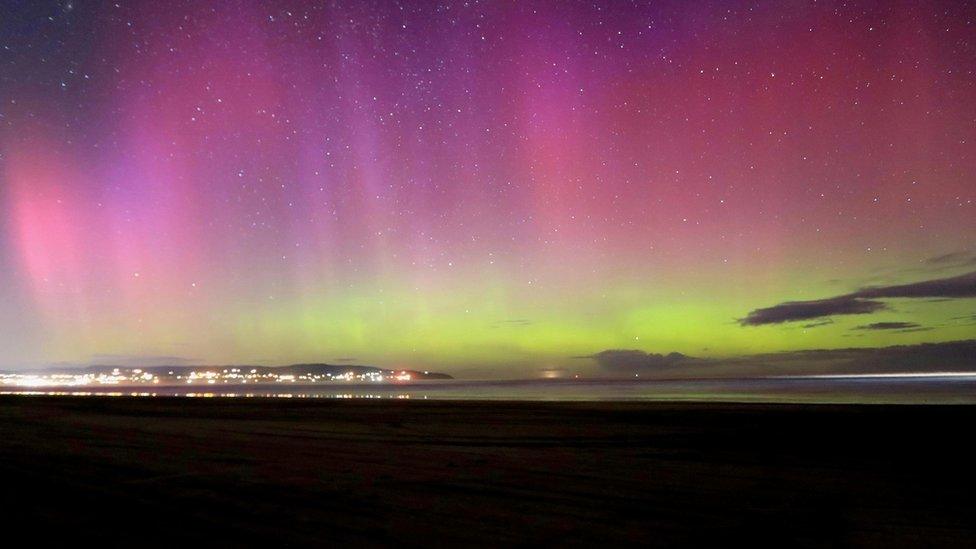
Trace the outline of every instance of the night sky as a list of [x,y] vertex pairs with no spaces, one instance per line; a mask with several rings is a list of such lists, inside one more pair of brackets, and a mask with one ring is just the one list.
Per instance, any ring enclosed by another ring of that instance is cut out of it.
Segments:
[[976,169],[976,8],[964,2],[433,2],[196,2],[5,2],[0,15],[0,367],[131,359],[222,364],[344,360],[390,367],[436,368],[460,375],[534,376],[543,369],[596,367],[578,358],[614,349],[708,357],[962,340],[976,330]]

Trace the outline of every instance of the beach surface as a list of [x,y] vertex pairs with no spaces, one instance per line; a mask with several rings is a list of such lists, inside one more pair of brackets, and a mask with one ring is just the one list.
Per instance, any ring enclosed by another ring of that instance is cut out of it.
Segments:
[[969,437],[976,409],[968,406],[797,405],[696,403],[504,402],[196,398],[66,397],[9,395],[0,397],[0,503],[5,532],[19,532],[39,541],[90,541],[104,545],[158,546],[181,543],[233,546],[507,544],[728,544],[735,539],[788,546],[964,546],[976,539],[976,505]]

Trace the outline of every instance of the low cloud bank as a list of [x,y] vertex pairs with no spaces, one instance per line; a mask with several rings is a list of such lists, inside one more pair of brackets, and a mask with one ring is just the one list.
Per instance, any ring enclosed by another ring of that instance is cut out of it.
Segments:
[[819,349],[760,354],[723,358],[695,358],[680,353],[658,354],[635,350],[607,350],[580,358],[593,359],[601,374],[610,377],[631,377],[636,374],[643,377],[678,378],[718,378],[780,375],[902,373],[915,372],[919,373],[976,371],[976,339],[950,342],[868,348]]

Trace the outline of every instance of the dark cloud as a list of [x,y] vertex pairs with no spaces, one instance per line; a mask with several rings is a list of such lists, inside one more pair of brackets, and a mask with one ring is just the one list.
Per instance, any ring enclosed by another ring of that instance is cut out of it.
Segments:
[[919,328],[921,325],[911,322],[878,322],[859,326],[852,329],[859,330],[903,330]]
[[899,285],[864,288],[850,295],[859,298],[967,298],[976,297],[976,271],[958,276]]
[[753,310],[746,317],[739,320],[742,326],[755,326],[821,318],[837,315],[869,314],[888,308],[885,304],[877,299],[896,298],[924,298],[951,299],[976,297],[976,271],[953,277],[916,282],[914,283],[863,288],[855,292],[831,298],[818,300],[786,302],[775,306]]
[[649,353],[638,350],[625,350],[616,349],[612,350],[606,350],[595,354],[576,358],[592,358],[602,370],[611,373],[621,373],[628,374],[639,373],[643,371],[658,371],[697,361],[696,359],[680,353],[674,352],[665,355]]
[[342,357],[338,358],[335,358],[334,361],[340,363],[345,363],[356,362],[358,358],[352,357]]
[[859,299],[851,296],[841,296],[837,297],[819,300],[788,302],[770,307],[753,310],[745,318],[738,320],[742,326],[754,326],[804,320],[811,320],[836,315],[870,314],[888,308],[885,304],[879,301]]

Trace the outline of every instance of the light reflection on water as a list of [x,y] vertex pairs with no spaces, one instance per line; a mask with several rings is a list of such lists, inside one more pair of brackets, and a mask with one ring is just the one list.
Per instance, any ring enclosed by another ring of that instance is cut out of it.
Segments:
[[86,396],[134,396],[138,397],[173,396],[195,398],[261,398],[481,400],[572,401],[691,401],[746,402],[843,403],[963,403],[976,404],[976,373],[917,375],[772,377],[768,378],[693,380],[575,380],[429,381],[380,385],[375,384],[301,385],[282,392],[282,386],[219,386],[205,391],[187,391],[185,387],[153,387],[152,392],[123,388],[74,390],[70,388],[16,389],[0,391],[1,394]]

